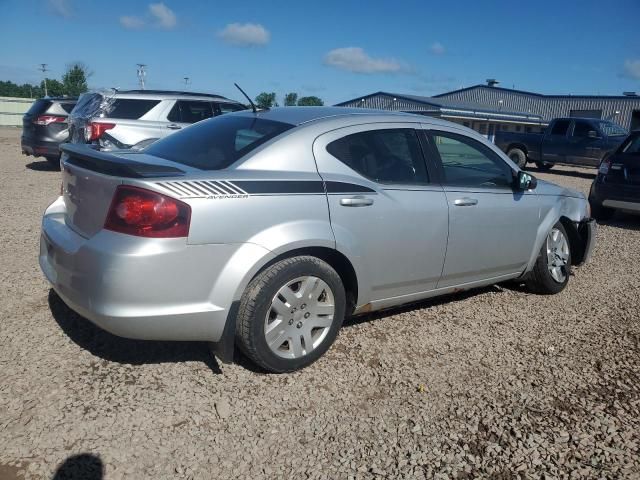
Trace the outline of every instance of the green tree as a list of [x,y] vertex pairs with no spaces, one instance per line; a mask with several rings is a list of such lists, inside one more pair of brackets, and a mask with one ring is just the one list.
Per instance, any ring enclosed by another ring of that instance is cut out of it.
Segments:
[[284,106],[295,106],[297,102],[298,97],[298,93],[292,92],[286,94],[284,100]]
[[73,63],[75,64],[68,65],[66,73],[62,76],[62,82],[64,86],[65,94],[71,96],[78,96],[88,90],[87,79],[93,74],[88,70],[87,66],[80,62]]
[[[64,95],[66,93],[66,89],[62,82],[55,79],[46,78],[47,88],[47,92],[50,97],[55,97]],[[38,92],[38,96],[44,96],[44,81],[42,81]]]
[[266,92],[261,92],[255,99],[256,106],[259,108],[267,109],[278,105],[276,101],[276,96],[275,92],[268,93]]
[[315,96],[308,96],[306,97],[302,97],[297,101],[298,106],[322,106],[325,104],[324,103],[319,97]]

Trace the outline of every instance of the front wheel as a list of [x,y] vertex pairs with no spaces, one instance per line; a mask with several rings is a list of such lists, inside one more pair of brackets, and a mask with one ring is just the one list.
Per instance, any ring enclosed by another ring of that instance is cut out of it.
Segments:
[[526,165],[527,161],[527,157],[525,152],[521,149],[517,148],[514,148],[508,151],[508,156],[520,169],[524,169]]
[[340,277],[332,267],[318,258],[309,256],[297,256],[277,262],[260,273],[250,282],[241,299],[237,320],[236,338],[242,351],[256,364],[267,371],[278,373],[297,370],[308,366],[324,354],[334,341],[345,317],[346,299],[344,287]]
[[536,262],[525,283],[530,290],[536,293],[545,294],[555,294],[561,292],[567,285],[571,271],[571,252],[568,237],[564,226],[559,222],[556,223],[548,234],[542,246]]

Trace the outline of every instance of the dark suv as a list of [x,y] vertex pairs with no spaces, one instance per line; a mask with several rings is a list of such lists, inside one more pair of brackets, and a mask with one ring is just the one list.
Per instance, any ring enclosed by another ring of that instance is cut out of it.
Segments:
[[69,134],[68,123],[68,116],[77,102],[76,98],[45,98],[36,100],[23,117],[23,130],[21,140],[22,154],[38,157],[44,157],[53,165],[58,167],[60,157],[59,144],[67,140]]

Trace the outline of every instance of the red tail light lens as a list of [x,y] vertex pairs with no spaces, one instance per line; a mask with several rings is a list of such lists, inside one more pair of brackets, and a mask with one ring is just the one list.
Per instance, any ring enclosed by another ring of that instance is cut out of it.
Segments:
[[97,140],[108,130],[113,129],[116,125],[112,123],[98,122],[90,122],[87,126],[85,132],[86,137],[88,141],[92,141]]
[[108,213],[104,228],[110,230],[131,235],[153,238],[168,238],[187,237],[189,232],[191,209],[189,205],[175,199],[153,191],[131,186],[122,185],[117,188]]
[[49,115],[41,115],[36,118],[33,122],[34,124],[39,125],[44,125],[44,126],[48,125],[52,123],[63,123],[66,121],[66,117],[57,116]]

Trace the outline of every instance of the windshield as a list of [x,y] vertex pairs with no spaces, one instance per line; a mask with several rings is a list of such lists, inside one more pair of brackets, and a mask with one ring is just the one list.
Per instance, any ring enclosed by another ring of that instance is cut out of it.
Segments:
[[188,166],[204,170],[215,170],[224,169],[254,149],[293,127],[293,125],[254,117],[227,115],[203,121],[154,143],[144,150],[145,153]]
[[628,138],[620,147],[620,152],[630,154],[640,154],[640,133],[635,133]]
[[629,133],[625,129],[615,123],[603,121],[599,122],[599,126],[602,133],[603,133],[607,136],[625,136]]

